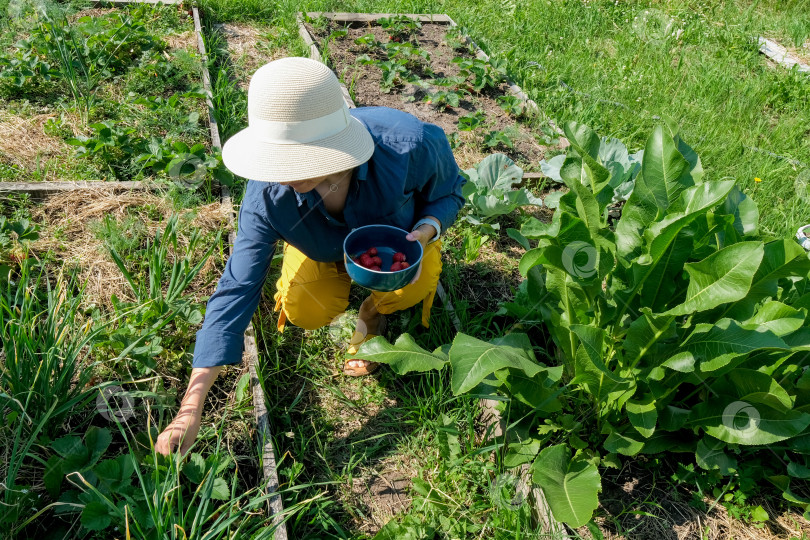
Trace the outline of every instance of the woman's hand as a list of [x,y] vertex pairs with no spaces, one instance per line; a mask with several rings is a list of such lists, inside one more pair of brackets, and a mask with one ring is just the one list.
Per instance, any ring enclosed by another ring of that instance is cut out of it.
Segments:
[[155,450],[160,453],[167,456],[177,449],[180,451],[181,455],[185,455],[196,439],[199,432],[201,417],[201,410],[197,407],[181,407],[176,417],[164,430],[158,437],[155,446]]
[[155,451],[167,456],[178,449],[183,456],[193,444],[199,432],[203,407],[207,393],[221,370],[223,366],[201,368],[192,368],[189,384],[177,415],[158,437],[155,444]]
[[[406,239],[410,241],[418,241],[422,245],[423,253],[429,242],[436,234],[436,228],[428,224],[422,224],[422,225],[407,235]],[[420,260],[419,268],[416,273],[410,284],[415,283],[420,278],[422,265]]]

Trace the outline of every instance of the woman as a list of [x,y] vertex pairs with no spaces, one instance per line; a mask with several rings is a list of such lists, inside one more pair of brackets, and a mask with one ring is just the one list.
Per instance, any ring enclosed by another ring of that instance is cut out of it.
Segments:
[[[284,58],[263,66],[253,75],[248,92],[249,127],[233,136],[223,147],[223,163],[236,174],[249,179],[239,214],[238,231],[233,251],[216,290],[208,302],[204,324],[197,336],[190,382],[176,419],[159,435],[155,449],[166,455],[177,447],[184,454],[197,436],[205,396],[223,365],[241,362],[244,333],[256,309],[277,241],[284,240],[284,261],[275,296],[280,332],[287,321],[306,329],[322,328],[344,312],[348,304],[350,280],[343,264],[343,241],[351,229],[370,224],[389,224],[411,231],[406,239],[423,244],[424,256],[418,272],[412,283],[393,293],[372,292],[361,305],[357,326],[347,353],[355,354],[361,343],[383,332],[384,315],[423,303],[422,323],[426,327],[441,268],[439,234],[453,223],[464,201],[460,193],[464,182],[443,131],[406,113],[384,107],[346,108],[338,80],[326,65],[304,58]],[[377,365],[361,359],[345,362],[344,373],[353,376],[369,374]]]

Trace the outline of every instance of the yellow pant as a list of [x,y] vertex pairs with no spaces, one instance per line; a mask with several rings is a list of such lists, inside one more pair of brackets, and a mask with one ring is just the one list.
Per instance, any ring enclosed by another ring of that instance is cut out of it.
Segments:
[[[278,331],[283,331],[286,321],[308,330],[316,329],[329,324],[347,308],[351,281],[342,262],[334,263],[321,263],[310,259],[299,250],[285,243],[281,276],[277,283],[275,311],[281,311],[278,321]],[[388,314],[411,307],[423,300],[422,324],[428,328],[430,313],[442,267],[441,256],[441,241],[437,240],[426,247],[422,262],[421,275],[417,281],[398,290],[390,292],[371,291],[371,296],[378,312]]]

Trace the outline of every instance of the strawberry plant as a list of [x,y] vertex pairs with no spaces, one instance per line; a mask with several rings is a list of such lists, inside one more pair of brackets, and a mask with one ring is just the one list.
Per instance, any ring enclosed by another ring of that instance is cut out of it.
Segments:
[[484,135],[484,143],[487,147],[492,148],[498,147],[500,145],[509,148],[514,148],[514,144],[510,137],[505,132],[498,130],[493,130]]
[[458,107],[460,103],[461,95],[459,92],[446,90],[439,90],[434,92],[429,92],[424,98],[425,103],[429,104],[441,110],[445,110],[449,107]]
[[388,57],[391,60],[401,61],[404,65],[410,69],[420,68],[428,65],[430,59],[430,55],[428,51],[410,43],[388,43],[383,46]]
[[422,27],[419,21],[403,15],[381,18],[377,22],[389,35],[389,39],[394,42],[401,42],[409,39]]
[[452,62],[458,64],[461,76],[467,79],[472,78],[471,85],[476,92],[480,92],[488,88],[496,89],[505,78],[506,74],[505,65],[502,61],[491,60],[488,62],[480,58],[475,57],[470,59],[461,57],[455,57]]
[[458,126],[459,131],[474,131],[483,125],[486,119],[484,111],[478,110],[475,112],[459,117]]
[[496,98],[498,105],[508,114],[515,117],[519,117],[523,115],[525,111],[525,102],[517,97],[510,95],[503,95]]
[[378,41],[373,33],[368,33],[354,40],[354,43],[360,46],[369,51],[374,50],[382,46],[382,43]]
[[503,460],[509,467],[531,462],[532,479],[544,490],[555,518],[578,527],[588,522],[598,502],[600,464],[613,465],[642,454],[667,456],[676,451],[681,462],[691,455],[696,471],[773,489],[787,501],[808,510],[810,501],[805,482],[810,465],[807,441],[810,436],[810,368],[808,318],[810,307],[810,256],[792,240],[759,235],[757,207],[731,180],[706,179],[698,154],[681,139],[674,125],[657,126],[647,141],[635,185],[617,224],[610,223],[607,209],[614,195],[610,171],[599,162],[600,138],[587,127],[568,122],[564,131],[571,145],[559,172],[567,188],[549,225],[532,219],[511,235],[529,248],[519,265],[526,278],[514,302],[503,305],[503,313],[518,317],[523,325],[543,325],[554,347],[544,357],[560,359],[557,368],[538,363],[528,337],[513,333],[485,344],[459,333],[449,349],[417,350],[405,335],[392,345],[377,337],[359,350],[361,358],[390,364],[397,373],[450,367],[454,393],[498,391],[508,397],[509,418],[521,418],[514,423],[511,442],[504,441]]

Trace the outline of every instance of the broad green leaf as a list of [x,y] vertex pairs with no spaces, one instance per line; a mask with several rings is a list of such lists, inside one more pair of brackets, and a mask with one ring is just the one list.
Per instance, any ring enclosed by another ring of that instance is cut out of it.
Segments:
[[756,370],[737,367],[726,375],[717,379],[715,383],[711,385],[711,389],[717,394],[730,395],[734,396],[741,401],[755,405],[762,404],[779,411],[786,412],[793,408],[793,400],[786,390],[774,379],[770,375]]
[[768,445],[788,439],[802,433],[810,424],[810,414],[794,411],[779,411],[762,404],[750,404],[731,396],[713,396],[695,406],[690,416],[689,426],[702,429],[711,436],[730,444],[751,445]]
[[738,468],[737,459],[730,457],[725,453],[726,443],[709,437],[705,437],[698,441],[695,455],[698,466],[706,470],[718,470],[720,474],[726,476],[737,472]]
[[541,160],[540,164],[541,172],[550,179],[556,182],[563,182],[560,172],[562,166],[565,160],[566,156],[564,153],[553,157],[548,160]]
[[512,368],[521,370],[531,377],[540,372],[542,368],[535,359],[531,344],[526,334],[510,334],[490,343],[459,333],[454,340],[449,353],[449,358],[452,369],[451,385],[455,395],[463,394],[474,388],[486,378],[498,370],[505,368]]
[[681,372],[690,372],[694,370],[684,367],[699,365],[702,372],[714,371],[725,366],[735,358],[760,349],[787,349],[786,343],[768,330],[764,330],[741,327],[736,321],[730,319],[722,319],[714,325],[701,323],[696,325],[694,329],[680,346],[680,352],[675,354],[666,361],[666,366]]
[[777,301],[768,301],[761,305],[754,316],[747,320],[742,322],[742,326],[757,328],[761,330],[769,330],[778,336],[783,336],[800,329],[804,324],[807,314],[806,309],[798,310]]
[[598,494],[601,490],[601,481],[597,467],[585,459],[579,458],[572,459],[570,449],[564,444],[544,448],[537,457],[531,468],[533,481],[541,487],[556,519],[576,528],[589,522],[598,504]]
[[522,370],[509,369],[496,371],[495,375],[507,391],[509,396],[520,401],[533,408],[548,412],[555,412],[560,410],[562,406],[557,398],[560,388],[545,369],[532,377],[527,376]]
[[183,474],[192,482],[195,484],[200,484],[204,479],[206,470],[205,461],[201,455],[197,453],[192,453],[189,458],[189,459],[184,465],[182,469]]
[[481,190],[491,190],[498,189],[504,191],[510,190],[513,185],[521,182],[523,175],[523,170],[516,165],[510,158],[505,155],[500,153],[496,153],[488,156],[481,161],[475,169],[470,169],[465,171],[470,177],[473,183]]
[[688,172],[691,168],[688,162],[678,151],[676,144],[672,137],[659,125],[654,129],[645,146],[641,174],[645,180],[641,183],[637,182],[634,192],[641,188],[640,195],[647,196],[652,196],[659,211],[657,215],[662,215],[677,198],[683,190],[695,184]]
[[650,309],[645,307],[641,309],[642,314],[636,320],[631,323],[624,340],[624,365],[632,367],[638,364],[646,355],[652,351],[660,339],[674,335],[674,316],[655,316]]
[[764,298],[771,298],[777,296],[779,279],[796,275],[806,275],[810,268],[810,260],[807,252],[792,239],[780,239],[765,244],[763,257],[761,263],[754,276],[749,292],[745,297],[731,305],[725,310],[722,316],[731,316],[735,318],[749,318],[753,312],[755,305]]
[[112,519],[110,515],[108,506],[101,502],[97,501],[91,501],[85,505],[81,513],[81,523],[83,527],[91,531],[100,531],[105,529],[110,526]]
[[628,400],[625,405],[630,423],[643,437],[647,438],[651,437],[655,430],[658,414],[656,407],[655,400],[647,396],[644,400]]
[[796,462],[790,462],[787,467],[787,471],[790,476],[795,478],[804,479],[810,479],[810,467],[805,466],[800,464]]
[[669,405],[659,412],[658,425],[660,430],[671,431],[678,431],[685,425],[689,417],[690,410],[676,407]]
[[511,228],[507,228],[507,235],[518,243],[524,249],[528,251],[531,247],[528,239],[524,236],[517,229]]
[[598,402],[609,401],[609,397],[617,398],[628,391],[633,387],[633,382],[611,371],[605,364],[603,359],[604,351],[605,331],[599,328],[575,324],[569,327],[580,340],[580,345],[576,351],[575,362],[575,376],[571,383],[584,385],[593,398]]
[[685,264],[685,270],[691,276],[685,302],[668,311],[667,314],[684,315],[707,310],[725,303],[733,302],[745,297],[750,288],[753,277],[763,257],[764,249],[762,242],[741,242],[722,249],[699,262]]
[[740,236],[752,235],[756,233],[758,228],[759,216],[757,205],[750,197],[746,196],[738,186],[736,186],[728,195],[721,209],[722,213],[728,214],[734,216],[734,222],[733,226]]
[[641,172],[636,179],[634,190],[623,210],[622,216],[616,228],[617,242],[617,251],[624,265],[641,253],[642,234],[650,223],[665,213],[668,208],[679,196],[684,189],[694,185],[688,161],[679,153],[674,140],[661,126],[657,126],[647,141],[643,156]]
[[644,443],[630,438],[614,430],[610,433],[603,446],[608,452],[631,456],[635,456],[641,451],[644,446]]
[[220,477],[214,478],[211,494],[211,498],[216,500],[225,501],[229,500],[231,498],[230,491],[228,485],[224,479]]
[[529,438],[519,442],[510,442],[503,458],[503,463],[505,467],[512,468],[531,462],[540,450],[543,441],[533,438]]
[[584,153],[592,158],[597,158],[599,154],[601,142],[599,137],[591,128],[586,125],[572,121],[568,121],[563,126],[563,130],[570,143],[577,145],[584,151]]
[[446,356],[438,349],[432,353],[420,347],[408,333],[401,335],[394,344],[389,343],[383,336],[373,338],[362,345],[355,356],[371,361],[389,365],[395,373],[402,375],[412,372],[423,372],[433,370],[441,370],[448,362]]

